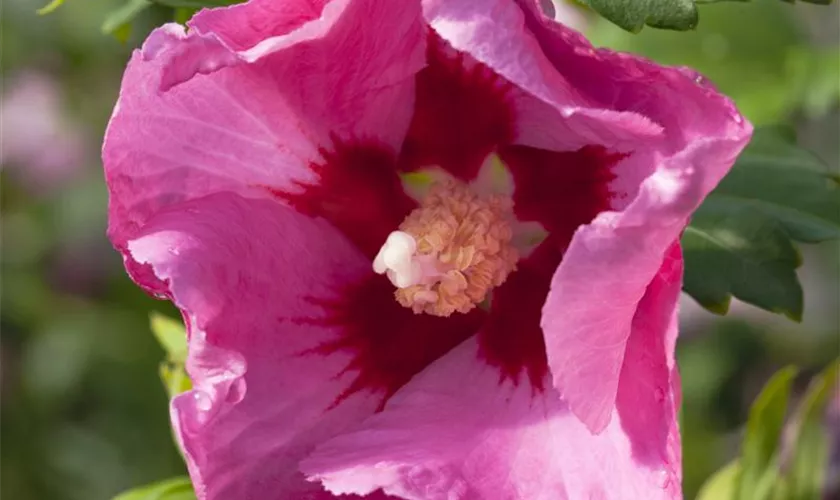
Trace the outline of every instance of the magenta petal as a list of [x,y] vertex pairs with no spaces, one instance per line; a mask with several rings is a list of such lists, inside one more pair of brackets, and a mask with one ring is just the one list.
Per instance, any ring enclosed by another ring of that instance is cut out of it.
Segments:
[[252,47],[264,39],[284,35],[321,16],[323,9],[331,0],[303,0],[279,2],[275,0],[252,0],[246,3],[232,5],[224,8],[204,9],[198,12],[188,23],[190,29],[202,33],[213,33],[223,40],[227,45],[236,50],[244,50]]
[[[514,143],[545,149],[571,151],[585,146],[600,145],[612,150],[626,151],[651,138],[661,134],[662,128],[648,117],[593,101],[569,73],[577,68],[556,68],[530,29],[528,15],[514,0],[423,0],[424,16],[435,31],[455,49],[464,52],[515,86],[513,104],[516,111]],[[569,35],[581,40],[580,52],[594,53],[592,47],[576,32],[564,29]],[[534,9],[539,12],[537,0],[524,0]]]
[[319,318],[328,314],[318,302],[333,299],[343,287],[369,274],[369,261],[325,221],[308,218],[276,202],[222,193],[197,199],[156,215],[128,245],[127,259],[148,266],[168,289],[168,294],[183,313],[189,329],[189,355],[186,367],[195,388],[172,401],[172,419],[200,499],[221,500],[242,498],[279,499],[314,497],[318,485],[304,482],[297,470],[297,461],[315,445],[371,413],[381,404],[382,394],[370,390],[345,394],[357,376],[354,370],[346,371],[354,356],[348,351],[321,352],[319,347],[341,337],[341,325],[302,321],[298,318]]
[[[632,321],[642,296],[662,264],[667,248],[678,239],[692,212],[721,179],[750,138],[753,127],[741,117],[734,105],[695,73],[679,68],[666,68],[635,56],[594,48],[582,35],[544,16],[537,0],[424,0],[424,15],[436,33],[453,47],[494,71],[518,90],[514,95],[515,144],[543,152],[604,151],[609,157],[622,159],[609,167],[609,209],[577,229],[556,272],[543,311],[542,325],[553,383],[573,411],[592,431],[601,431],[609,422],[615,403]],[[541,202],[539,209],[548,213],[555,205]],[[540,183],[550,199],[551,183]],[[574,168],[568,164],[557,163],[548,168]],[[570,219],[565,213],[553,215],[559,221]],[[524,161],[522,169],[532,168]]]
[[556,391],[535,392],[529,383],[499,382],[499,370],[481,361],[477,343],[470,339],[414,379],[388,403],[384,411],[366,420],[358,429],[328,441],[302,462],[302,469],[311,479],[319,479],[332,493],[366,493],[380,487],[390,494],[415,500],[482,499],[527,500],[572,500],[592,498],[607,500],[661,500],[681,498],[679,479],[679,455],[638,456],[636,450],[652,432],[667,432],[675,442],[678,438],[673,402],[667,393],[661,405],[638,408],[647,413],[667,414],[666,427],[640,434],[624,427],[621,416],[612,420],[600,435],[593,435],[569,410]]
[[681,397],[679,378],[675,358],[675,348],[678,332],[678,306],[682,283],[683,265],[680,247],[675,242],[668,251],[661,268],[648,287],[635,312],[620,375],[616,408],[624,430],[632,439],[634,457],[641,463],[660,463],[664,461],[673,467],[666,469],[668,482],[679,484],[681,476],[681,449],[676,419]]
[[564,395],[573,411],[596,433],[609,423],[619,384],[619,377],[638,304],[663,261],[666,251],[679,237],[690,215],[734,161],[736,155],[749,139],[750,127],[746,126],[737,134],[698,138],[670,157],[662,158],[655,172],[644,180],[637,195],[623,212],[603,212],[593,222],[577,230],[554,277],[543,311],[542,325],[546,341],[547,353],[555,387]]
[[[288,76],[305,77],[295,71],[305,67],[307,73],[315,69],[320,77],[307,79],[315,88],[303,90],[312,93],[325,92],[320,96],[329,100],[334,93],[341,97],[358,92],[360,84],[372,85],[368,90],[379,89],[402,82],[423,66],[424,31],[420,19],[419,5],[413,3],[397,5],[379,0],[332,0],[321,8],[320,4],[313,5],[305,0],[297,0],[279,10],[275,6],[266,8],[266,2],[253,2],[197,16],[188,34],[181,25],[169,24],[154,31],[143,45],[142,52],[146,59],[158,58],[164,62],[159,87],[165,91],[192,78],[195,74],[210,74],[229,67],[260,62],[279,53],[294,52],[297,60],[293,66],[287,61],[265,61]],[[259,17],[264,24],[278,24],[274,26],[243,27],[243,33],[233,36],[237,26],[251,17]],[[373,28],[370,34],[356,28],[362,20]],[[292,13],[300,3],[305,3],[299,15]],[[222,32],[207,31],[219,27]],[[383,43],[389,44],[384,51]]]
[[[602,146],[612,153],[625,153],[625,158],[610,169],[611,208],[622,212],[605,212],[577,231],[556,273],[543,312],[542,324],[553,382],[574,413],[596,432],[606,427],[614,406],[632,322],[639,301],[661,264],[666,250],[679,236],[693,210],[724,175],[750,137],[752,128],[738,113],[731,102],[689,71],[661,67],[640,58],[593,48],[581,35],[544,17],[535,0],[425,0],[424,15],[441,38],[488,67],[518,88],[515,118],[518,135],[513,142],[543,150],[570,151],[585,146]],[[503,26],[494,20],[505,19]]]
[[170,205],[218,191],[247,191],[251,185],[287,185],[297,178],[310,178],[306,160],[317,156],[317,147],[307,132],[294,120],[288,119],[290,110],[276,90],[259,78],[245,78],[241,71],[225,73],[224,78],[207,78],[185,84],[165,93],[158,93],[155,85],[162,69],[158,60],[145,61],[139,53],[135,53],[125,73],[120,97],[105,138],[103,160],[111,196],[109,230],[112,240],[119,246],[154,213]]
[[[135,51],[124,76],[119,100],[107,131],[102,153],[111,196],[110,235],[118,247],[156,211],[173,204],[223,190],[244,193],[259,189],[294,190],[299,183],[314,183],[318,178],[309,165],[323,163],[322,150],[332,151],[334,141],[353,142],[356,138],[376,143],[396,153],[408,127],[413,103],[414,75],[423,64],[425,34],[419,6],[379,0],[335,1],[325,7],[319,18],[290,27],[288,10],[267,9],[265,2],[250,2],[234,8],[202,12],[196,19],[198,29],[185,33],[182,27],[168,24],[152,33],[141,51]],[[242,16],[258,16],[265,25],[274,22],[285,27],[268,31],[275,36],[264,39],[246,51],[236,51],[224,42],[233,25],[246,22]],[[363,20],[372,29],[358,30],[358,21]],[[222,22],[224,13],[231,13],[230,25]],[[306,1],[283,3],[290,8]],[[207,30],[215,27],[224,30],[219,34]]]

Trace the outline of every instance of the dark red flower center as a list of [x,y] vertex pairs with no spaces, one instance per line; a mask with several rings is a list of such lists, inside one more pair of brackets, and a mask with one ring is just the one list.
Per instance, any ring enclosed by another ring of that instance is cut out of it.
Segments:
[[418,205],[404,190],[398,173],[439,166],[456,179],[473,181],[488,155],[496,153],[512,174],[514,211],[519,220],[539,222],[549,233],[548,238],[518,263],[517,269],[492,294],[488,310],[474,309],[468,314],[455,313],[447,318],[415,313],[396,302],[393,285],[384,277],[373,273],[341,290],[337,300],[320,303],[326,312],[326,318],[306,320],[339,327],[343,334],[313,352],[324,356],[340,350],[355,354],[345,371],[357,373],[355,380],[335,402],[363,389],[381,391],[385,400],[427,366],[467,338],[477,333],[483,361],[499,368],[501,381],[528,382],[537,392],[543,389],[548,369],[540,322],[541,312],[553,274],[575,230],[611,206],[612,167],[623,157],[593,145],[574,151],[556,152],[511,144],[515,116],[509,95],[516,90],[489,68],[452,49],[437,37],[432,35],[427,54],[428,66],[418,74],[415,110],[402,150],[394,153],[373,143],[337,141],[320,152],[324,160],[311,166],[319,179],[294,193],[271,191],[302,212],[327,219],[372,259],[389,236]]

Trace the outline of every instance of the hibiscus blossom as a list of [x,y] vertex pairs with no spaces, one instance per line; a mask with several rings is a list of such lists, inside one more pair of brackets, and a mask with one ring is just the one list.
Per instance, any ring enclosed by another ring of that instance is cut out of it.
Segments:
[[173,399],[170,414],[199,499],[314,499],[346,494],[422,499],[652,499],[680,497],[679,390],[674,354],[682,262],[678,241],[691,213],[726,172],[752,132],[732,104],[695,73],[592,47],[582,36],[543,15],[536,0],[253,0],[243,5],[200,11],[187,26],[167,25],[153,32],[129,63],[102,152],[111,195],[109,234],[134,280],[151,293],[170,298],[182,311],[189,336],[188,370],[194,389]]

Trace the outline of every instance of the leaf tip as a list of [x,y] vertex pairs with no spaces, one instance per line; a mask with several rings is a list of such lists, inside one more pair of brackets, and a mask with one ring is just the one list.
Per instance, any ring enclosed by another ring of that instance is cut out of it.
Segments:
[[53,0],[42,8],[36,10],[37,15],[45,15],[49,14],[53,12],[64,3],[64,0]]
[[727,315],[730,309],[732,296],[728,294],[724,299],[718,302],[711,302],[707,301],[700,304],[704,307],[704,308],[716,315],[723,316]]

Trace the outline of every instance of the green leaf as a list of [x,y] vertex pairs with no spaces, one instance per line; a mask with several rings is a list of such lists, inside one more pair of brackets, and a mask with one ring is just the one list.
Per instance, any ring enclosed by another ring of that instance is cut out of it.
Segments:
[[150,316],[150,325],[153,333],[170,360],[183,362],[186,358],[187,350],[187,343],[185,329],[181,322],[158,313],[153,312]]
[[751,407],[750,413],[742,446],[740,461],[741,469],[736,482],[737,500],[762,500],[768,498],[778,477],[777,453],[792,383],[797,371],[792,367],[786,367],[774,374],[765,386]]
[[792,138],[779,128],[763,128],[756,131],[753,139],[736,163],[730,174],[726,176],[712,195],[714,199],[753,207],[781,223],[791,238],[801,242],[814,243],[840,237],[840,184],[836,175],[830,174],[824,164],[810,152],[796,146]]
[[646,25],[653,27],[675,30],[690,30],[696,27],[698,20],[698,14],[694,0],[580,0],[604,17],[624,29],[634,33],[638,32]]
[[49,14],[53,12],[64,3],[64,0],[52,0],[50,3],[36,11],[40,15],[44,15]]
[[833,47],[826,48],[822,47],[805,46],[792,48],[788,53],[785,61],[788,79],[790,83],[789,93],[791,102],[801,108],[806,117],[813,119],[822,117],[829,113],[840,100],[840,80],[837,76],[840,72],[840,49]]
[[168,361],[163,361],[160,366],[159,370],[159,374],[166,390],[167,394],[170,398],[187,391],[192,388],[192,383],[185,371],[183,363]]
[[[605,18],[631,33],[637,33],[646,25],[656,28],[681,31],[692,30],[696,28],[699,16],[696,4],[720,3],[727,0],[578,0],[589,6]],[[829,5],[834,0],[802,0],[810,3]],[[793,4],[796,0],[781,0]],[[745,2],[750,0],[728,0],[729,1]]]
[[[696,0],[696,3],[702,4],[723,2],[727,1],[748,2],[752,0]],[[833,3],[833,0],[798,0],[807,3],[826,5]],[[780,1],[791,4],[795,4],[797,0],[782,0]]]
[[190,8],[199,9],[205,7],[213,7],[226,6],[244,2],[246,0],[150,0],[155,3],[169,7],[182,8]]
[[737,480],[741,471],[739,462],[736,460],[725,466],[719,470],[707,480],[698,493],[696,500],[735,500],[735,496]]
[[195,500],[196,496],[194,492],[189,478],[185,477],[178,477],[130,490],[117,496],[112,500]]
[[128,40],[131,32],[131,23],[136,16],[152,5],[148,0],[129,0],[124,4],[115,10],[111,11],[106,17],[101,27],[103,34],[112,34],[120,41],[124,43]]
[[829,173],[822,162],[807,151],[795,146],[792,134],[780,128],[764,128],[756,130],[754,137],[731,171],[697,211],[682,239],[686,263],[684,290],[706,308],[717,314],[726,314],[732,296],[767,310],[785,315],[796,321],[801,320],[803,304],[802,291],[795,270],[800,264],[800,257],[793,241],[816,243],[840,237],[840,185],[836,176]]
[[165,388],[170,398],[192,388],[191,382],[185,371],[185,362],[187,354],[187,343],[185,330],[181,322],[153,312],[150,316],[151,329],[156,338],[167,354],[166,359],[160,363],[159,373]]
[[749,207],[729,206],[725,204],[706,202],[697,212],[682,238],[685,262],[684,290],[710,311],[719,314],[726,314],[732,295],[744,301],[774,312],[782,313],[795,320],[801,319],[803,305],[802,290],[794,270],[800,264],[799,255],[781,226],[771,219]]
[[795,429],[792,454],[786,466],[786,487],[783,498],[787,500],[808,500],[820,497],[829,452],[824,419],[825,411],[830,398],[836,393],[840,371],[840,359],[832,363],[819,375],[813,379],[795,414],[794,423]]
[[117,27],[110,33],[115,39],[121,43],[127,43],[132,33],[133,29],[131,23],[126,23]]
[[188,21],[194,16],[198,9],[192,8],[182,8],[175,8],[173,17],[175,22],[180,24],[184,24]]

